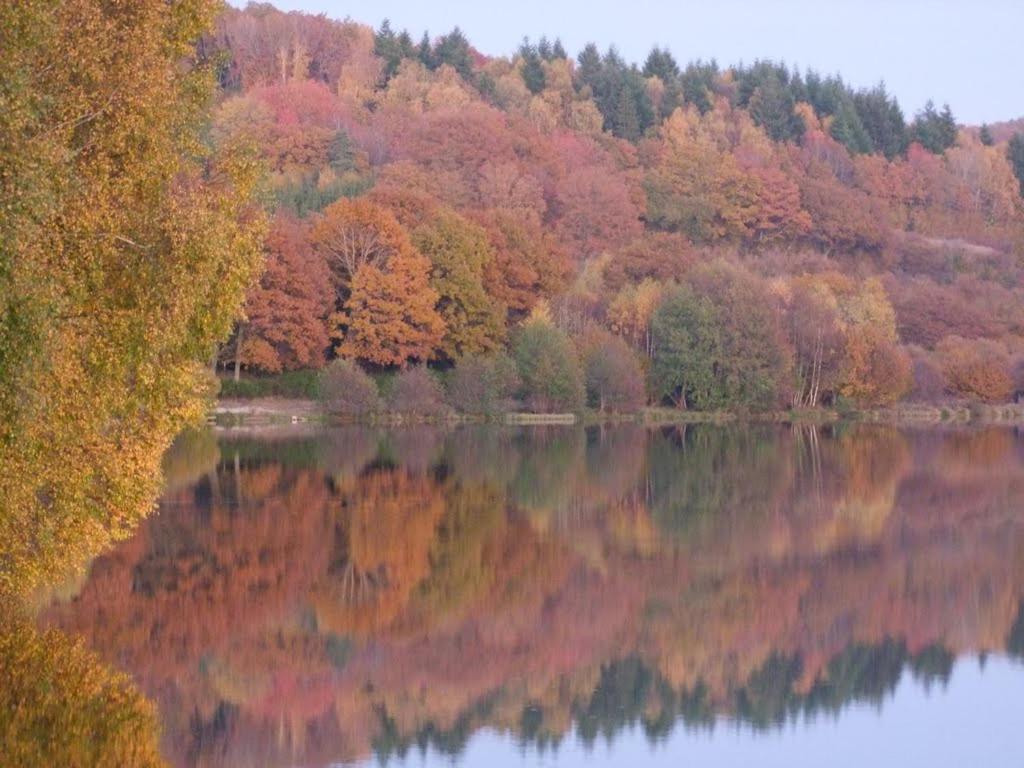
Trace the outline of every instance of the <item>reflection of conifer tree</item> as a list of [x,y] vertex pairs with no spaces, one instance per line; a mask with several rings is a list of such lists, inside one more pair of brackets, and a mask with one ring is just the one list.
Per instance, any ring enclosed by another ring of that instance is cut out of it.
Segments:
[[1007,653],[1020,658],[1024,658],[1024,600],[1022,600],[1019,605],[1017,617],[1012,627],[1007,640]]

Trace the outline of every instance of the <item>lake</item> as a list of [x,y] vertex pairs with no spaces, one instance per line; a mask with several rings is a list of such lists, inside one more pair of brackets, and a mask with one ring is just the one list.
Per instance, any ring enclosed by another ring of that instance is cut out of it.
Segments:
[[181,766],[456,765],[527,766],[667,765],[736,766],[1019,766],[1024,740],[1019,705],[1024,686],[1024,431],[995,427],[796,426],[767,424],[603,427],[303,428],[206,432],[182,436],[165,459],[167,487],[158,510],[117,547],[93,560],[86,574],[43,599],[38,624],[80,636],[110,666],[126,671],[158,708],[165,757]]

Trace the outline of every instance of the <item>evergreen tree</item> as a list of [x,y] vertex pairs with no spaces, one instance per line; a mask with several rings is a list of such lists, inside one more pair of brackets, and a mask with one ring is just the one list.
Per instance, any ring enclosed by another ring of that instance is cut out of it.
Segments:
[[440,38],[433,52],[435,67],[447,64],[456,70],[465,80],[470,81],[473,75],[473,59],[468,41],[459,28],[455,27],[451,32]]
[[385,19],[382,23],[380,29],[375,33],[374,53],[384,61],[384,75],[385,83],[395,75],[403,59],[412,54],[412,48],[408,33],[403,31],[402,35],[396,35],[390,25],[389,20]]
[[552,60],[563,60],[569,58],[560,38],[556,38],[552,48]]
[[957,133],[957,125],[948,104],[944,106],[941,112],[937,111],[933,103],[930,99],[922,112],[918,113],[911,128],[911,139],[919,143],[926,149],[935,154],[941,154],[956,143]]
[[1024,133],[1018,132],[1010,139],[1007,149],[1008,158],[1014,173],[1020,185],[1020,191],[1022,196],[1024,196]]
[[873,88],[858,92],[854,97],[854,105],[864,127],[871,139],[874,151],[883,153],[889,160],[905,152],[908,142],[908,132],[903,113],[895,99],[890,97],[886,90],[883,82]]
[[782,82],[777,79],[767,79],[755,89],[747,106],[755,123],[764,128],[771,139],[781,142],[798,139],[803,133],[803,122],[794,111],[794,100]]
[[980,129],[979,134],[979,141],[985,146],[994,146],[994,139],[987,124],[983,124]]
[[524,39],[519,50],[519,55],[522,60],[522,66],[520,72],[522,78],[528,90],[534,94],[540,93],[546,85],[546,77],[539,48],[536,48],[530,44],[528,39]]
[[657,77],[667,85],[676,79],[680,72],[678,65],[671,53],[666,49],[655,47],[650,51],[642,71],[644,77]]
[[683,101],[694,104],[703,115],[713,107],[712,97],[714,82],[718,74],[718,65],[713,61],[706,63],[699,61],[689,64],[680,76]]
[[436,69],[437,65],[431,40],[428,32],[425,31],[416,50],[416,57],[422,65],[431,70]]
[[597,92],[602,72],[602,63],[601,56],[595,44],[589,42],[580,53],[577,59],[578,65],[576,69],[575,76],[577,90],[582,91],[587,87],[593,97]]
[[834,116],[830,129],[830,133],[833,138],[845,145],[852,154],[867,154],[872,152],[874,148],[873,143],[860,118],[852,101],[847,98],[841,102]]
[[837,77],[830,77],[822,78],[816,71],[808,70],[802,89],[804,98],[814,109],[815,113],[820,116],[828,116],[835,115],[839,110],[842,104],[852,95],[841,79]]
[[[540,39],[536,48],[536,52],[541,59],[545,61],[550,61],[552,54],[551,45],[546,36],[542,36]],[[525,42],[528,44],[528,37]]]
[[629,85],[625,83],[618,89],[618,101],[611,127],[614,134],[632,141],[636,141],[640,138],[642,133],[636,101]]

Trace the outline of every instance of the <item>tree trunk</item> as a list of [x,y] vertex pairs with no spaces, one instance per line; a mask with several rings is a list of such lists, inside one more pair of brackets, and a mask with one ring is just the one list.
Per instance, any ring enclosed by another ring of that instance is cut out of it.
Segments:
[[235,347],[234,372],[233,380],[237,383],[240,379],[240,362],[241,352],[244,336],[244,324],[239,324]]

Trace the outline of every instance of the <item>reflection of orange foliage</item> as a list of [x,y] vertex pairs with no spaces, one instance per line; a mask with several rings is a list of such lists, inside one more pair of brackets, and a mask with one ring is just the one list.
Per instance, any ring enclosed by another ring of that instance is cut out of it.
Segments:
[[943,443],[942,460],[947,472],[954,473],[959,478],[972,474],[988,474],[995,467],[1003,466],[1011,472],[1014,464],[1014,437],[1011,431],[998,428],[989,428],[980,431],[970,430],[951,434]]
[[428,556],[435,529],[445,510],[443,498],[435,484],[428,479],[394,471],[375,471],[361,479],[350,495],[344,496],[336,529],[343,531],[341,542],[336,540],[327,579],[317,586],[312,597],[319,626],[341,633],[365,634],[385,628],[402,608],[412,591],[428,574],[430,565]]
[[864,440],[855,433],[844,436],[835,442],[842,456],[840,464],[845,470],[840,491],[834,500],[832,514],[815,529],[816,546],[823,552],[840,549],[857,544],[869,544],[877,540],[883,532],[893,508],[898,485],[908,467],[910,457],[903,437],[896,429],[875,429],[873,440]]

